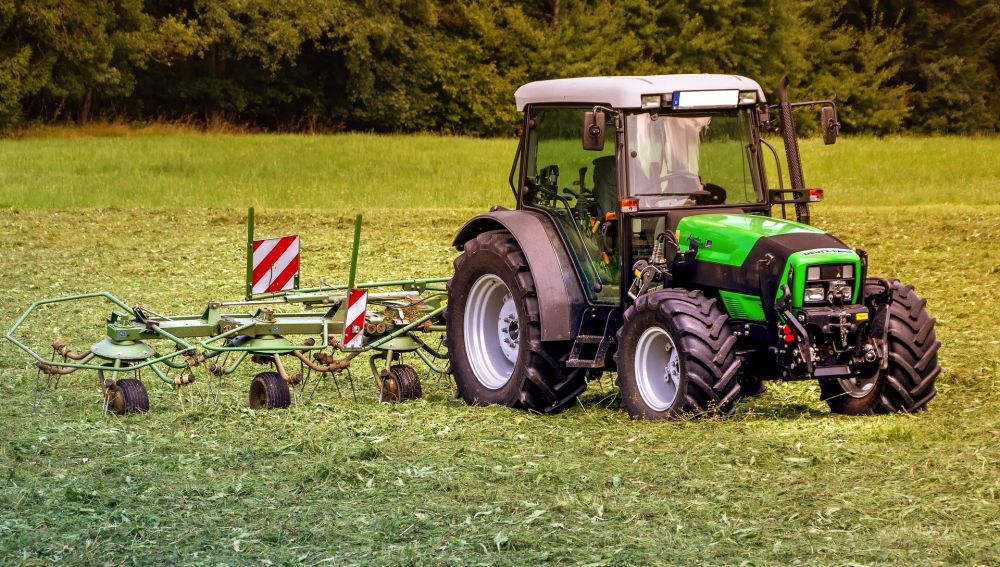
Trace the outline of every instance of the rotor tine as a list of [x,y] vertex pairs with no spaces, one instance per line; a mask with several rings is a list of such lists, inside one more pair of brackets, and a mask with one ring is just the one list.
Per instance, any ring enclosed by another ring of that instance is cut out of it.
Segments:
[[42,373],[40,368],[36,368],[35,385],[35,394],[32,409],[32,413],[38,413],[42,401],[48,389],[49,385],[50,377],[46,375],[46,384],[44,388],[41,387],[41,377]]
[[354,401],[357,402],[356,390],[355,389],[352,372],[350,368],[347,368],[347,374],[348,380],[351,387],[352,395]]
[[339,381],[337,377],[339,373],[340,372],[334,372],[330,374],[332,378],[336,388],[338,396],[338,399],[342,397],[341,389],[339,385]]
[[324,377],[324,374],[318,373],[316,380],[314,384],[311,392],[309,396],[310,401],[315,394],[318,388]]

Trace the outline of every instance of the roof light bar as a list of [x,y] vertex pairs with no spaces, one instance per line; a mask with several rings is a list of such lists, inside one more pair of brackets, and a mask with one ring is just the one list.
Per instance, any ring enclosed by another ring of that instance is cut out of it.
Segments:
[[712,91],[677,91],[673,93],[671,106],[676,109],[725,108],[733,108],[737,106],[740,98],[740,92],[737,90],[714,90]]

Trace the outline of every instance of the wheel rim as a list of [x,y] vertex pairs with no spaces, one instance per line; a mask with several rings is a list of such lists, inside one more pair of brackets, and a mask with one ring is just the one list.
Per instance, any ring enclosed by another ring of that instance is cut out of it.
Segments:
[[496,390],[504,387],[511,380],[519,354],[519,320],[514,300],[510,291],[504,282],[495,274],[486,274],[477,279],[470,290],[464,318],[464,329],[466,353],[476,379],[486,388]]
[[637,342],[634,369],[636,380],[640,395],[647,406],[656,411],[665,411],[673,405],[680,387],[680,358],[673,340],[663,327],[653,326],[644,331]]
[[108,388],[106,395],[107,400],[106,402],[108,411],[116,415],[124,415],[126,411],[126,405],[124,395],[118,385],[115,384]]
[[838,379],[838,381],[844,393],[853,398],[863,398],[870,394],[874,388],[879,374],[877,373],[871,377],[867,378],[856,376]]
[[252,409],[268,408],[268,401],[267,390],[262,380],[254,379],[251,384],[249,399],[249,404]]

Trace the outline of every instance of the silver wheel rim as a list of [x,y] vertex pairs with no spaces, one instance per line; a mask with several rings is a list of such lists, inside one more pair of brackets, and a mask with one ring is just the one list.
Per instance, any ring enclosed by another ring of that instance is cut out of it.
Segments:
[[466,353],[475,377],[484,387],[494,390],[502,388],[511,380],[519,353],[519,321],[515,303],[510,291],[504,282],[495,274],[486,274],[477,279],[470,290],[464,316],[464,330]]
[[878,377],[878,372],[870,378],[865,378],[853,376],[848,378],[837,379],[844,393],[853,398],[863,398],[870,394],[875,385]]
[[663,328],[655,326],[646,329],[638,339],[634,364],[634,371],[640,395],[647,406],[655,411],[664,412],[673,405],[680,387],[680,358],[673,340]]

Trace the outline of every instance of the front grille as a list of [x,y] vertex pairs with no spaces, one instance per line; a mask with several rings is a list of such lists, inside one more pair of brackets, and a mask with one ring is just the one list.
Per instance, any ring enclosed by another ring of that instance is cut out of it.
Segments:
[[[803,305],[815,306],[828,304],[826,297],[830,291],[831,285],[834,281],[843,281],[851,289],[852,293],[851,303],[855,302],[854,294],[856,277],[855,270],[855,266],[851,264],[824,264],[826,265],[810,266],[806,269],[807,276],[804,287],[805,289],[817,287],[822,287],[823,291],[824,299],[819,301],[809,301],[803,298]],[[850,275],[850,277],[844,277],[845,273]]]

